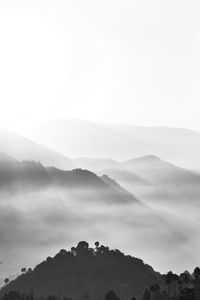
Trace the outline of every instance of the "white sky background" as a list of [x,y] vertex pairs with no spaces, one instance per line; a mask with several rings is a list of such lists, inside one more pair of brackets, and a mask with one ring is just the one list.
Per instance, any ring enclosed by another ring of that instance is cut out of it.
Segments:
[[18,1],[0,0],[0,124],[18,130],[37,121],[53,117],[59,117],[78,118],[101,122],[119,122],[143,125],[163,125],[179,127],[186,127],[200,130],[200,17],[200,2],[196,0],[139,0],[104,0],[98,1],[92,0]]

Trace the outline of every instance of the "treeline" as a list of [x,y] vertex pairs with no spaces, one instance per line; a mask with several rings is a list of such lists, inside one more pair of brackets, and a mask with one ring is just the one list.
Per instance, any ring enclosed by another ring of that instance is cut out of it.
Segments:
[[[82,241],[76,247],[72,247],[69,251],[63,249],[53,257],[49,257],[33,269],[22,267],[21,274],[16,280],[10,282],[6,277],[5,284],[1,291],[1,300],[200,300],[200,268],[196,267],[192,274],[186,271],[178,275],[170,271],[166,274],[162,275],[156,272],[148,265],[144,264],[142,260],[125,254],[116,249],[112,250],[96,242],[94,248],[90,248],[88,242]],[[109,288],[113,290],[106,293]]]
[[170,271],[165,275],[163,275],[163,282],[161,285],[157,284],[151,285],[150,287],[146,288],[140,300],[170,300],[168,299],[177,300],[200,300],[200,268],[198,267],[197,266],[192,274],[187,271],[184,272],[179,275],[176,274]]
[[[3,296],[2,300],[71,300],[70,298],[66,297],[59,297],[55,295],[50,295],[47,297],[39,296],[41,297],[34,297],[33,292],[30,292],[30,295],[21,294],[17,291],[12,291]],[[120,298],[112,291],[110,291],[105,295],[104,300],[120,300]],[[88,299],[85,295],[83,298],[84,300]],[[136,300],[136,298],[134,297],[129,300]]]
[[[182,272],[179,276],[170,271],[165,275],[163,275],[163,284],[154,284],[149,287],[145,289],[144,293],[137,299],[140,300],[200,300],[200,268],[197,267],[191,275],[188,271]],[[50,295],[47,297],[39,296],[41,297],[35,297],[32,291],[29,295],[21,294],[17,291],[11,291],[2,297],[2,300],[74,300],[68,297],[59,297],[55,295]],[[118,296],[114,291],[110,291],[105,295],[104,300],[124,300],[123,298]],[[85,300],[89,300],[91,297],[84,295],[82,299]],[[137,300],[134,295],[130,300]]]

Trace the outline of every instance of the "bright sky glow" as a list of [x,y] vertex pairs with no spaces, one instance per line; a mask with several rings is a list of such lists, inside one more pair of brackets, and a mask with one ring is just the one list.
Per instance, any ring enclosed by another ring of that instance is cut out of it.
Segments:
[[0,124],[18,130],[39,120],[55,117],[81,118],[88,120],[104,122],[123,122],[144,125],[163,125],[179,127],[186,127],[200,130],[200,120],[199,116],[200,104],[200,23],[199,14],[200,4],[198,0],[141,0],[104,0],[100,1],[88,0],[53,0],[16,1],[0,0],[0,106]]

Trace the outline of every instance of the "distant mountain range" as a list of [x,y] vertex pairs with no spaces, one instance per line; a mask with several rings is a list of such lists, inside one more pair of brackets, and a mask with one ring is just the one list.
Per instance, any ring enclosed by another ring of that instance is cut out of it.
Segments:
[[21,160],[33,160],[37,162],[39,161],[43,164],[49,166],[54,166],[59,168],[68,169],[72,169],[73,167],[69,159],[65,156],[47,147],[33,141],[20,135],[14,133],[0,127],[0,151],[16,159]]
[[182,204],[193,203],[197,204],[200,194],[200,176],[199,174],[183,168],[178,167],[153,155],[148,155],[122,162],[112,161],[114,160],[97,159],[81,158],[73,160],[73,164],[82,167],[87,168],[99,174],[106,174],[115,180],[128,190],[135,193],[140,199],[148,201],[151,200],[158,201],[161,203],[166,201],[170,204],[182,201]]
[[[71,171],[64,171],[54,167],[44,167],[41,163],[37,163],[33,161],[19,161],[1,150],[0,155],[0,183],[1,191],[5,190],[9,185],[9,192],[20,190],[24,191],[31,188],[38,189],[43,189],[51,186],[72,189],[72,188],[79,189],[85,188],[90,190],[98,188],[99,191],[109,184],[114,193],[121,193],[120,197],[127,199],[131,198],[137,201],[135,197],[129,193],[124,191],[123,187],[143,200],[151,199],[152,198],[162,200],[170,200],[176,201],[180,198],[183,202],[190,198],[190,202],[199,198],[200,192],[200,174],[178,167],[159,158],[153,155],[149,155],[122,162],[109,159],[97,159],[83,158],[73,159],[66,158],[66,163],[70,166],[76,168]],[[32,159],[35,157],[35,149],[34,146],[28,156]],[[108,177],[99,177],[94,174],[97,173],[99,176],[106,175],[110,176],[108,184]],[[118,201],[118,195],[108,196]],[[112,185],[114,179],[120,186]],[[37,149],[37,154],[42,156],[41,152]],[[50,166],[51,164],[51,158],[48,157]],[[15,152],[15,148],[11,151],[7,153]],[[31,141],[27,141],[31,144],[36,145]],[[24,141],[24,139],[20,137],[20,140]],[[22,153],[17,156],[21,157]],[[54,155],[53,151],[50,155]],[[57,152],[55,155],[57,157]]]
[[36,296],[41,296],[56,295],[60,297],[67,297],[70,299],[103,299],[106,293],[111,290],[115,291],[124,299],[130,299],[134,296],[139,296],[144,290],[147,287],[154,283],[158,283],[162,282],[162,276],[153,270],[150,266],[146,264],[140,259],[124,254],[118,250],[112,250],[102,245],[98,245],[94,248],[90,248],[87,242],[82,241],[78,243],[77,247],[72,247],[70,252],[63,249],[52,258],[49,257],[44,261],[35,267],[33,271],[29,270],[11,282],[0,291],[0,295],[13,291],[18,291],[22,293],[28,294],[32,293]]
[[190,169],[200,169],[200,133],[188,129],[160,127],[143,127],[139,126],[118,124],[114,125],[95,123],[78,120],[54,119],[41,124],[32,130],[25,129],[24,132],[31,138],[70,157],[86,157],[95,158],[99,157],[106,158],[110,158],[122,161],[130,159],[134,157],[144,156],[152,154],[180,166]]

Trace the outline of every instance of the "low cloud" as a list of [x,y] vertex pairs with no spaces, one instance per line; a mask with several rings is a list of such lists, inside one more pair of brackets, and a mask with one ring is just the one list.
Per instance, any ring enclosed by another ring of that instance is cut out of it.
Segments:
[[185,218],[165,211],[132,204],[120,205],[108,205],[108,203],[92,201],[86,201],[86,194],[82,201],[81,194],[73,195],[62,190],[58,191],[46,190],[41,192],[1,199],[0,206],[0,234],[1,258],[4,263],[1,267],[1,273],[5,276],[16,273],[23,267],[33,267],[48,256],[53,255],[62,248],[69,248],[82,240],[86,240],[93,244],[96,240],[113,248],[118,248],[126,253],[141,258],[147,263],[151,264],[156,270],[163,272],[173,269],[175,271],[181,271],[194,268],[199,262],[198,255],[193,254],[199,252],[200,248],[200,242],[198,241],[199,231],[199,227]]

